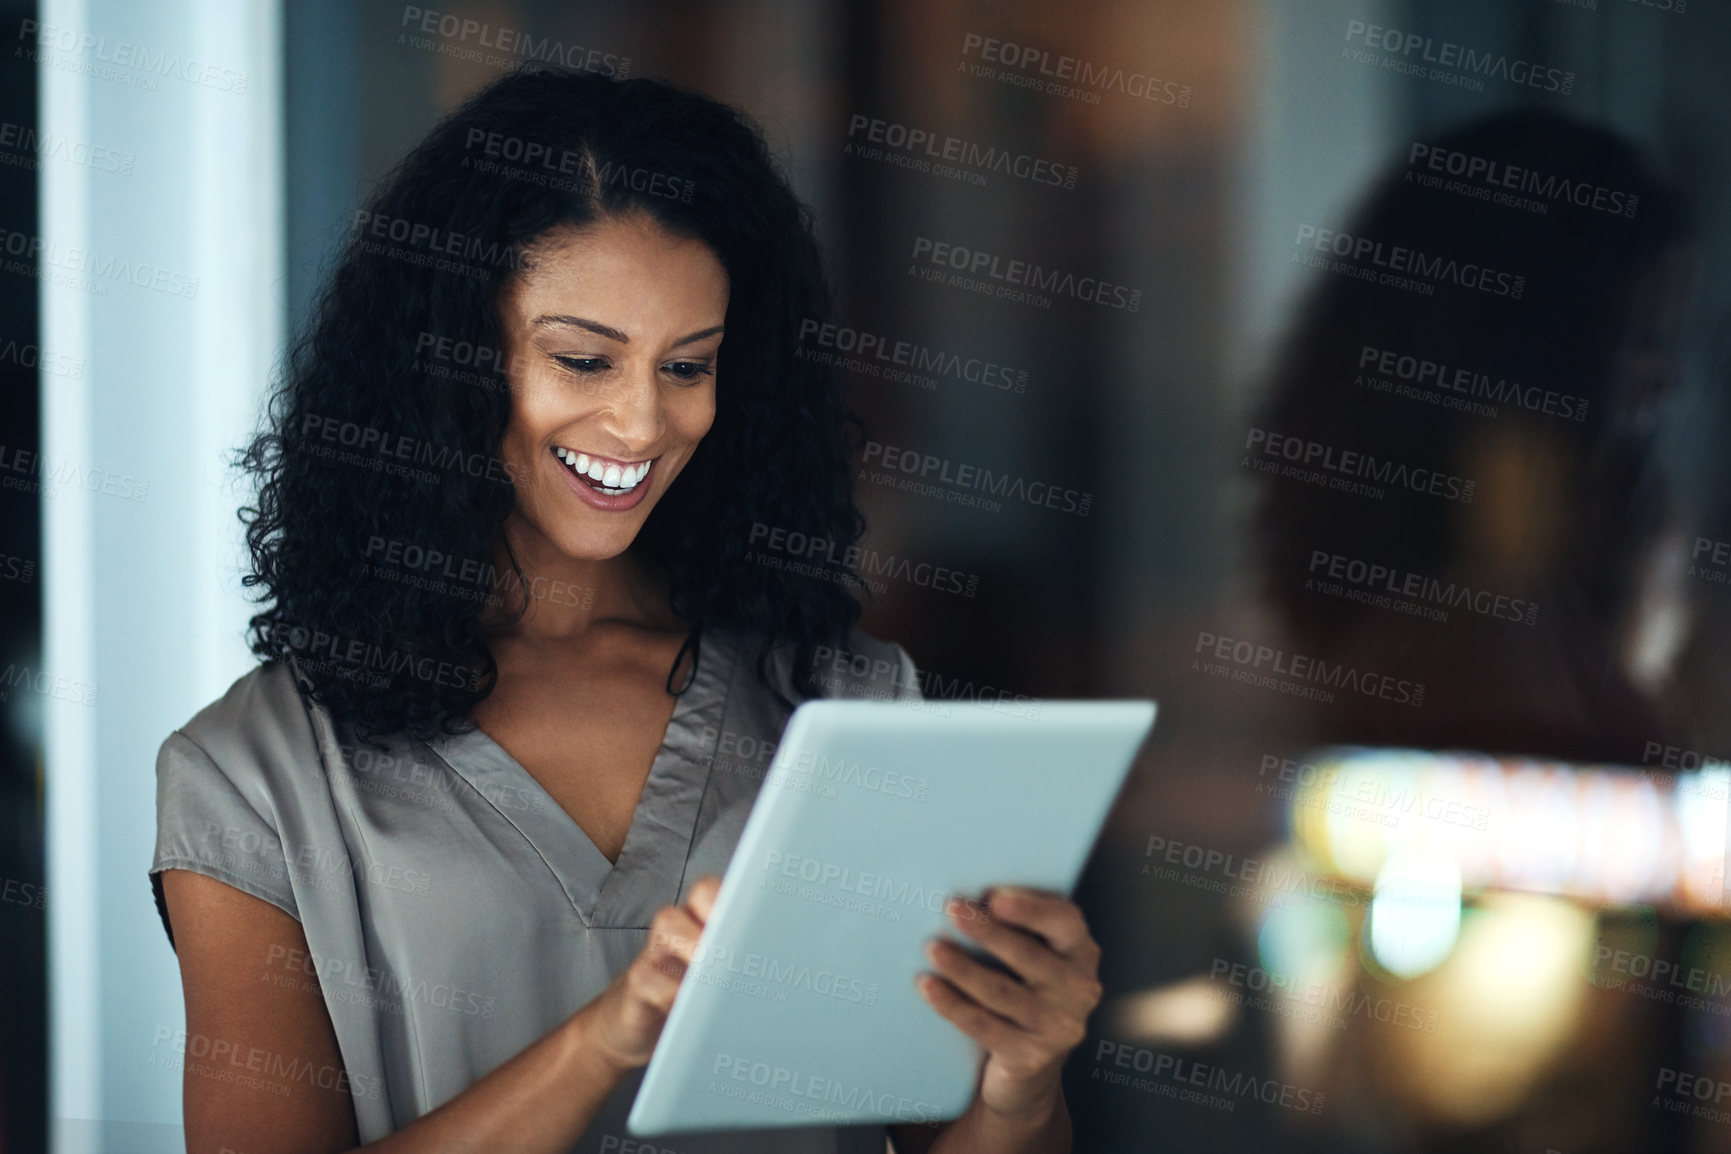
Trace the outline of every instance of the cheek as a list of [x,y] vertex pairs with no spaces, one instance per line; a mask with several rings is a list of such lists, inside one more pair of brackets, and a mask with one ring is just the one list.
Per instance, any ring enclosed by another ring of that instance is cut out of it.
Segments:
[[678,430],[683,438],[693,441],[701,439],[712,428],[716,412],[715,390],[712,378],[710,383],[700,388],[693,388],[689,394],[679,397],[677,401],[669,407],[669,423]]
[[551,371],[535,371],[513,380],[511,399],[511,429],[518,443],[532,449],[544,438],[560,427],[582,419],[597,407],[594,385],[575,384]]

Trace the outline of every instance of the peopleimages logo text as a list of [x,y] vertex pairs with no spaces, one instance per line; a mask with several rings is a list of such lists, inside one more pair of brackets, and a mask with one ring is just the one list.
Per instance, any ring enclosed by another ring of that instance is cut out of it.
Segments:
[[1331,662],[1269,646],[1200,631],[1192,653],[1256,671],[1266,670],[1269,675],[1290,678],[1296,681],[1417,707],[1423,704],[1425,684],[1367,670],[1363,671],[1344,663]]
[[1408,382],[1436,393],[1458,394],[1460,398],[1499,404],[1511,404],[1530,411],[1577,421],[1585,420],[1590,402],[1588,398],[1544,389],[1499,377],[1494,380],[1484,372],[1450,365],[1400,351],[1365,345],[1360,350],[1358,368],[1392,381]]
[[1326,1094],[1308,1088],[1240,1072],[1107,1039],[1101,1039],[1096,1050],[1096,1079],[1109,1060],[1117,1066],[1128,1068],[1182,1085],[1196,1086],[1301,1112],[1320,1114],[1323,1110]]
[[[150,80],[149,85],[134,82],[131,86],[154,90],[157,79],[173,77],[199,86],[241,95],[247,92],[249,73],[192,58],[184,58],[177,52],[161,50],[123,40],[112,41],[107,37],[63,26],[42,25],[35,19],[26,18],[20,22],[17,40],[31,41],[38,47],[121,69],[134,70]],[[101,69],[83,69],[104,79],[128,81],[124,74]]]
[[856,113],[851,116],[848,132],[851,147],[855,147],[860,136],[866,141],[930,160],[953,163],[984,172],[996,172],[1034,182],[1072,189],[1075,185],[1079,169],[1040,157],[990,146],[948,135]]
[[[970,31],[965,34],[962,53],[964,57],[977,54],[981,61],[1051,79],[1045,82],[1046,90],[1059,95],[1070,95],[1069,81],[1078,87],[1100,91],[1116,91],[1130,97],[1181,107],[1189,106],[1192,93],[1190,85],[1162,79],[1148,73],[1095,63],[1033,46],[1001,40]],[[1098,95],[1091,102],[1098,103]]]
[[[1635,217],[1639,202],[1639,195],[1553,174],[1545,174],[1531,168],[1415,141],[1409,149],[1409,181],[1420,166],[1432,172],[1460,178],[1469,184],[1486,186],[1481,190],[1495,196],[1505,193],[1519,193],[1540,199],[1539,208],[1547,208],[1543,201],[1561,201],[1615,215]],[[1527,207],[1522,202],[1499,200],[1494,203],[1513,203],[1517,207]]]
[[[1305,588],[1335,594],[1329,582],[1340,582],[1365,591],[1360,595],[1347,594],[1349,599],[1380,607],[1395,608],[1435,620],[1447,620],[1446,608],[1464,608],[1478,615],[1531,625],[1537,621],[1538,604],[1470,585],[1441,579],[1320,549],[1312,549]],[[1401,600],[1406,597],[1423,604],[1405,605]]]
[[1342,450],[1322,442],[1251,427],[1244,446],[1246,453],[1284,460],[1302,468],[1320,470],[1347,478],[1368,482],[1467,503],[1472,501],[1476,483],[1472,480],[1426,468],[1413,468],[1403,463],[1353,450]]
[[[503,53],[505,59],[529,60],[576,70],[595,72],[608,77],[630,75],[632,58],[574,44],[567,44],[551,36],[540,38],[529,32],[417,6],[404,5],[400,28],[442,38],[448,47],[468,49],[460,52],[444,53],[458,59],[483,61],[479,48]],[[410,41],[413,47],[427,47],[431,45]],[[399,34],[398,44],[404,43],[407,32]]]
[[868,547],[841,545],[831,539],[754,522],[748,538],[749,544],[803,560],[813,560],[834,570],[902,581],[921,587],[973,597],[978,589],[979,575],[891,554],[886,555]]
[[851,356],[863,362],[869,359],[920,373],[985,385],[998,390],[1025,393],[1028,380],[1028,370],[1014,368],[977,357],[968,357],[904,340],[896,340],[883,335],[806,317],[801,323],[795,356],[810,356],[809,344]]
[[1009,473],[958,462],[933,454],[868,440],[864,448],[862,463],[911,476],[917,474],[921,481],[935,481],[959,491],[973,491],[1083,516],[1090,514],[1093,494],[1037,480],[1031,481]]
[[1543,91],[1566,95],[1573,93],[1575,72],[1547,66],[1493,51],[1482,51],[1450,41],[1350,19],[1346,27],[1346,41],[1362,43],[1367,49],[1385,52],[1416,64],[1434,65],[1439,68],[1479,77],[1504,80]]
[[1303,223],[1298,229],[1294,244],[1342,258],[1356,266],[1371,266],[1425,282],[1450,284],[1516,300],[1523,297],[1526,277],[1473,262],[1431,255],[1417,249]]
[[1091,277],[1078,277],[1073,273],[1017,259],[1006,260],[999,255],[921,236],[915,236],[911,257],[915,261],[952,269],[977,277],[982,275],[1009,285],[1060,295],[1125,311],[1139,311],[1142,291]]
[[895,1121],[923,1123],[935,1120],[939,1107],[929,1103],[763,1062],[743,1055],[717,1054],[711,1074],[756,1086],[772,1096],[760,1099],[767,1104],[776,1105],[787,1111],[820,1119],[860,1112],[875,1114]]

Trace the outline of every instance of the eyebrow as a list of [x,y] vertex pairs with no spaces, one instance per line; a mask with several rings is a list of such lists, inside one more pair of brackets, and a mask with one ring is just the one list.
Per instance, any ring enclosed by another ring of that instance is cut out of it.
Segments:
[[[548,314],[534,318],[532,325],[552,324],[579,327],[620,343],[629,343],[630,337],[622,331],[589,319],[563,314]],[[693,333],[675,342],[671,347],[681,347],[712,335],[723,332],[725,326],[717,325]]]

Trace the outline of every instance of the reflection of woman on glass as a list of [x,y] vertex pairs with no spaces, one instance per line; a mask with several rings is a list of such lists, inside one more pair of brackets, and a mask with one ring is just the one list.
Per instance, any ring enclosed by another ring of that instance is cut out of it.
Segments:
[[[181,966],[187,1009],[185,1108],[189,1150],[621,1150],[626,1114],[790,708],[804,696],[918,696],[909,655],[851,629],[860,609],[842,585],[791,573],[747,551],[769,528],[840,542],[857,538],[839,382],[794,352],[799,322],[827,314],[828,294],[808,216],[773,167],[756,131],[725,106],[655,83],[528,71],[501,80],[437,127],[363,212],[246,465],[262,482],[248,533],[263,601],[251,643],[264,662],[165,741],[158,758],[158,846],[150,874]],[[1019,983],[946,947],[919,985],[928,1002],[988,1052],[974,1101],[959,1121],[886,1127],[899,1151],[1060,1151],[1071,1141],[1058,1073],[1099,996],[1098,951],[1076,906],[1053,895],[1001,889],[986,916],[952,910],[953,926],[1020,974]],[[679,1151],[883,1152],[884,1125],[680,1135]]]
[[[1685,205],[1630,144],[1608,130],[1554,112],[1525,109],[1467,121],[1395,165],[1368,190],[1344,233],[1400,246],[1461,274],[1426,295],[1361,275],[1328,271],[1318,278],[1282,351],[1257,427],[1384,461],[1384,475],[1476,482],[1464,498],[1396,480],[1379,499],[1264,473],[1256,538],[1266,592],[1295,650],[1323,661],[1401,675],[1431,688],[1420,708],[1394,707],[1371,693],[1349,693],[1314,719],[1327,740],[1488,749],[1586,761],[1640,762],[1644,745],[1673,725],[1649,667],[1669,662],[1673,591],[1666,588],[1677,513],[1660,459],[1660,416],[1673,388],[1675,344],[1689,299],[1691,259]],[[1533,196],[1482,199],[1465,193],[1497,187],[1447,177],[1468,162],[1526,176]]]

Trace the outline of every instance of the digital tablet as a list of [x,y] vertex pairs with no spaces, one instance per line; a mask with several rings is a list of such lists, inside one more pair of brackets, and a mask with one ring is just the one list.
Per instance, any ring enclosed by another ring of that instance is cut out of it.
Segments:
[[984,1051],[927,1003],[914,984],[917,973],[932,969],[922,947],[934,935],[973,945],[941,912],[949,895],[977,897],[992,884],[1021,884],[1070,895],[1155,714],[1152,701],[1072,701],[1005,704],[814,700],[794,710],[742,833],[627,1120],[630,1133],[643,1136],[705,1130],[940,1121],[962,1115],[972,1098]]

